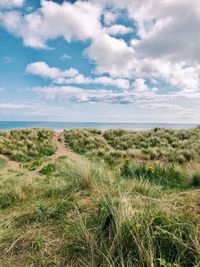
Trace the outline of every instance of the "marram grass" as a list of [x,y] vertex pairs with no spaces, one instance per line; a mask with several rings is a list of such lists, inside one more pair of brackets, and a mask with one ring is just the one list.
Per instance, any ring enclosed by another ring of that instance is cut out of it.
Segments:
[[[200,267],[200,212],[199,205],[200,201],[199,180],[200,167],[197,158],[186,165],[173,162],[153,161],[140,162],[125,156],[119,159],[116,155],[112,155],[112,164],[95,153],[91,160],[91,151],[98,150],[98,146],[106,144],[100,141],[96,147],[88,141],[88,135],[92,134],[99,135],[101,140],[106,133],[94,130],[84,130],[80,141],[76,134],[74,142],[76,151],[77,142],[81,142],[79,153],[87,155],[75,158],[63,157],[58,158],[53,161],[46,155],[41,157],[47,161],[30,168],[37,158],[33,158],[30,162],[21,164],[17,170],[9,167],[9,155],[0,157],[0,266],[5,267],[15,266],[20,267],[28,266],[47,267],[51,266],[62,267],[80,267],[84,266],[91,267]],[[42,142],[47,144],[45,140],[53,147],[52,132],[46,133]],[[38,143],[38,130],[34,129],[35,138],[33,142],[40,147],[44,145]],[[27,148],[27,142],[24,137],[25,133],[20,131],[16,134],[22,137],[16,140],[23,140]],[[108,131],[109,136],[114,135],[120,137],[125,131],[113,133]],[[65,133],[68,144],[73,133],[66,131]],[[111,144],[107,144],[106,149],[110,149]],[[29,164],[29,168],[22,167],[25,164]],[[88,143],[90,148],[87,152],[82,149],[88,149]],[[86,147],[81,147],[84,142]],[[30,136],[29,130],[26,135]]]
[[0,154],[4,155],[8,157],[13,160],[20,162],[26,162],[43,156],[47,156],[52,155],[55,151],[55,147],[51,140],[53,135],[53,131],[46,129],[21,129],[23,130],[0,131]]
[[114,164],[125,159],[133,159],[142,161],[147,160],[159,160],[163,162],[169,162],[182,164],[188,162],[200,160],[200,127],[188,130],[179,130],[161,129],[157,128],[153,130],[143,131],[115,130],[110,130],[104,131],[88,129],[74,129],[65,131],[65,136],[67,144],[75,151],[81,154],[91,155],[91,157],[95,156],[105,160],[109,163]]

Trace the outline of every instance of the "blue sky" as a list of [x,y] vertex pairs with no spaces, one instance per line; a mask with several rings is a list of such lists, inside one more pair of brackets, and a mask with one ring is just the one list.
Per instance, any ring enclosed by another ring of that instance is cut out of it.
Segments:
[[199,123],[200,119],[200,33],[200,4],[194,0],[165,0],[161,1],[125,0],[54,1],[38,0],[1,0],[0,5],[0,120],[75,121],[138,122],[162,122]]

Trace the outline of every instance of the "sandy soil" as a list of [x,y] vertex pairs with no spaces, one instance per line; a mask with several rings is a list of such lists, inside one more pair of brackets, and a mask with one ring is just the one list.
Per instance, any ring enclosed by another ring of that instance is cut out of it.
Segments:
[[57,150],[54,155],[51,156],[51,160],[54,160],[62,156],[66,156],[71,158],[74,159],[79,159],[81,156],[72,151],[71,149],[66,146],[63,133],[61,132],[56,132],[53,137],[53,141],[56,145],[57,146]]
[[[72,151],[65,143],[64,136],[63,132],[55,132],[55,133],[52,139],[57,148],[56,152],[45,162],[40,166],[38,170],[32,171],[33,174],[38,174],[41,169],[48,164],[51,163],[55,162],[56,159],[63,156],[71,158],[76,160],[81,158],[81,156]],[[8,158],[7,159],[7,163],[8,161],[7,168],[10,169],[20,169],[20,163],[13,161]]]

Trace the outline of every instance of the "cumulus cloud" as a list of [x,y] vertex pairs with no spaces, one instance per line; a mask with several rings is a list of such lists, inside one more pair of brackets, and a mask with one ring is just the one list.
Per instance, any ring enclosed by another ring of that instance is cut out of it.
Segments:
[[60,68],[50,67],[47,63],[43,62],[35,62],[27,65],[26,70],[26,72],[35,75],[39,76],[43,78],[47,78],[52,79],[54,83],[61,84],[100,84],[106,86],[115,86],[121,88],[128,89],[130,85],[129,81],[126,79],[116,79],[109,77],[105,76],[95,77],[94,78],[88,77],[83,76],[85,75],[80,74],[78,70],[72,68],[64,70],[58,69]]
[[155,90],[151,90],[147,85],[143,79],[136,79],[134,83],[130,87],[129,89],[124,91],[120,89],[116,90],[111,90],[103,88],[93,89],[87,89],[75,86],[67,86],[63,85],[58,86],[58,85],[40,87],[36,87],[32,89],[35,92],[48,99],[54,99],[58,98],[70,102],[76,102],[80,103],[85,102],[90,102],[90,103],[94,102],[98,103],[99,102],[105,103],[120,104],[125,104],[137,102],[139,103],[142,99],[151,99],[155,100],[157,98],[157,94]]
[[[117,90],[115,91],[107,89],[102,88],[94,89],[87,89],[75,86],[61,85],[63,86],[54,85],[39,87],[32,88],[31,90],[37,93],[43,98],[54,100],[55,99],[61,99],[67,102],[83,103],[87,102],[92,103],[97,103],[99,102],[104,103],[119,104],[123,104],[138,103],[142,107],[147,106],[151,104],[158,105],[163,105],[163,101],[170,101],[175,95],[165,94],[162,95],[157,93],[157,91],[151,89],[147,86],[143,80],[136,80],[130,89],[125,91],[121,90]],[[167,104],[170,105],[170,103]]]
[[112,101],[112,91],[106,90],[105,89],[99,90],[95,90],[83,89],[79,87],[67,86],[47,86],[45,87],[38,87],[31,89],[34,91],[38,93],[48,99],[52,99],[59,98],[66,100],[64,101],[77,102],[100,102],[103,100],[108,100]]
[[59,78],[54,81],[54,83],[61,84],[96,84],[106,86],[112,86],[121,88],[126,89],[128,89],[130,85],[129,81],[126,79],[119,79],[121,78],[115,79],[110,77],[104,76],[97,77],[95,78],[87,77],[83,76],[85,75],[79,74],[77,76],[70,78]]
[[198,14],[192,13],[190,14],[186,14],[183,16],[170,19],[169,23],[168,23],[159,29],[150,34],[147,34],[136,46],[137,50],[147,57],[156,58],[161,57],[165,59],[170,60],[174,62],[179,61],[187,61],[191,63],[200,63],[200,49],[199,45],[200,41],[200,18]]
[[22,37],[25,45],[36,48],[47,48],[47,40],[54,39],[59,37],[63,37],[67,42],[71,42],[71,40],[79,40],[83,41],[92,38],[98,34],[101,29],[100,21],[101,9],[98,4],[92,4],[89,2],[82,1],[78,1],[73,4],[66,2],[60,5],[51,1],[47,1],[43,0],[41,3],[42,7],[32,13],[23,15],[21,13],[13,11],[1,13],[0,16],[0,23],[10,32],[20,37]]
[[104,20],[104,24],[109,26],[110,25],[114,23],[116,23],[114,22],[118,19],[119,15],[120,14],[109,11],[105,11],[103,16]]
[[85,54],[96,63],[96,72],[101,74],[104,73],[108,73],[114,76],[130,77],[134,66],[134,50],[130,47],[128,47],[125,41],[121,39],[117,39],[105,34],[93,40],[92,44],[85,50]]
[[35,62],[27,65],[26,70],[28,73],[40,76],[44,78],[48,78],[53,79],[64,77],[73,77],[77,75],[79,73],[78,70],[77,70],[73,68],[67,69],[63,71],[59,69],[54,67],[50,67],[49,65],[44,62]]
[[105,28],[104,27],[104,31],[108,34],[112,36],[119,35],[125,35],[129,33],[133,32],[133,29],[129,27],[127,27],[123,25],[119,24],[116,24],[109,27]]
[[161,57],[168,60],[177,61],[200,62],[200,45],[199,47],[200,39],[200,2],[195,0],[153,0],[149,1],[141,0],[94,0],[106,6],[113,6],[116,8],[126,9],[130,19],[136,21],[138,28],[138,33],[141,37],[141,41],[137,42],[137,51],[145,57],[156,58]]
[[[35,91],[49,98],[62,98],[66,101],[81,102],[121,103],[125,104],[137,102],[149,109],[168,109],[180,111],[179,105],[172,101],[179,101],[190,100],[191,104],[200,100],[200,2],[195,0],[152,0],[148,1],[142,0],[101,0],[77,1],[73,4],[66,1],[61,5],[51,1],[41,0],[41,7],[27,14],[17,10],[4,10],[0,12],[0,23],[10,32],[22,38],[25,45],[35,48],[48,48],[48,41],[62,37],[67,42],[77,41],[84,42],[86,47],[82,53],[95,65],[90,77],[86,77],[76,69],[72,68],[62,70],[58,68],[49,66],[44,62],[30,63],[25,70],[31,74],[40,76],[51,81],[52,86],[38,87]],[[105,88],[91,89],[83,89],[78,85],[100,85]],[[123,36],[133,31],[134,35]],[[66,54],[61,60],[68,59]],[[109,86],[117,88],[104,89]],[[19,0],[8,2],[19,3]],[[3,0],[0,6],[7,2]],[[122,16],[126,17],[124,22]]]
[[7,9],[17,7],[21,7],[23,4],[24,0],[1,0],[0,3],[0,9]]
[[171,0],[166,0],[138,1],[139,0],[132,1],[128,1],[116,1],[116,5],[122,6],[126,8],[131,18],[137,21],[138,27],[138,32],[141,37],[141,41],[137,43],[137,48],[138,52],[143,54],[143,56],[154,58],[162,58],[176,62],[177,60],[179,61],[200,62],[200,50],[199,46],[200,40],[200,5],[199,1],[193,0],[179,0],[175,1]]
[[167,83],[175,87],[180,90],[187,90],[194,91],[199,90],[200,86],[200,78],[199,80],[200,69],[198,65],[191,66],[187,64],[184,62],[177,63],[175,64],[171,62],[158,59],[154,60],[145,58],[146,59],[137,60],[135,65],[136,67],[134,71],[134,75],[139,77],[148,78],[156,78],[164,80]]

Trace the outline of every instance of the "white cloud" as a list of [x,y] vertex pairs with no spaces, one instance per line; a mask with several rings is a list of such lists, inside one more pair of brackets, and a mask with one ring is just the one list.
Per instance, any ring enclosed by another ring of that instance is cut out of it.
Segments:
[[0,102],[0,109],[18,109],[31,108],[31,104],[19,104],[8,102]]
[[133,90],[138,93],[142,93],[149,92],[149,88],[148,87],[145,83],[145,80],[143,79],[137,79],[133,82],[132,86],[132,90]]
[[176,64],[171,62],[157,59],[155,60],[146,58],[144,59],[137,59],[135,62],[135,67],[133,71],[134,76],[138,77],[154,79],[160,79],[164,81],[166,83],[180,90],[198,91],[200,88],[200,81],[199,76],[200,72],[200,68],[198,65],[194,66],[187,65],[185,62],[176,63]]
[[42,0],[41,3],[42,7],[34,12],[27,15],[22,15],[18,12],[11,11],[9,12],[5,12],[0,14],[0,23],[3,24],[6,29],[17,36],[22,37],[25,45],[36,48],[47,48],[47,40],[54,39],[59,37],[63,37],[67,42],[71,42],[71,40],[80,40],[82,41],[93,38],[98,35],[101,29],[100,18],[101,12],[101,8],[96,4],[91,4],[90,2],[78,1],[76,3],[72,4],[68,2],[65,2],[61,5],[54,3],[56,2]]
[[63,71],[57,68],[48,66],[45,62],[37,62],[33,63],[30,63],[26,68],[26,72],[46,78],[54,79],[64,77],[73,77],[77,75],[79,73],[78,70],[71,68]]
[[177,61],[200,62],[200,31],[199,33],[200,25],[200,2],[196,0],[152,0],[148,1],[144,0],[96,0],[94,1],[108,6],[112,6],[116,8],[126,9],[129,15],[129,18],[137,22],[138,29],[138,33],[142,39],[142,40],[138,42],[136,47],[138,52],[145,57],[152,58],[162,58],[176,62]]
[[84,75],[80,74],[76,76],[75,77],[66,79],[67,78],[59,78],[54,81],[54,83],[61,84],[97,84],[107,86],[114,86],[119,88],[128,89],[130,86],[130,84],[128,80],[126,79],[116,79],[109,77],[105,76],[95,77],[97,78],[85,77]]
[[48,99],[51,99],[60,98],[66,101],[77,102],[99,102],[104,99],[108,98],[112,100],[111,94],[112,96],[112,91],[106,90],[105,89],[99,90],[95,90],[83,89],[79,87],[67,86],[49,86],[45,87],[38,87],[31,89],[34,91],[38,93]]
[[101,74],[108,73],[114,76],[125,77],[130,76],[134,66],[134,50],[130,47],[128,47],[124,40],[114,38],[104,34],[95,39],[89,47],[85,50],[85,54],[96,63],[96,72]]
[[139,53],[146,57],[155,58],[162,58],[176,62],[177,61],[200,62],[200,45],[199,47],[200,39],[199,29],[200,27],[200,2],[195,0],[167,0],[159,1],[161,0],[141,1],[137,0],[133,1],[116,1],[116,5],[122,5],[129,11],[129,16],[137,21],[138,25],[138,32],[143,39],[139,42],[138,41],[136,48]]
[[[49,66],[44,62],[37,62],[29,64],[25,70],[29,73],[50,79],[52,86],[40,87],[33,90],[51,99],[58,98],[73,102],[91,102],[114,103],[120,104],[125,103],[137,103],[147,109],[166,109],[181,112],[179,102],[190,102],[190,106],[199,105],[200,92],[200,3],[196,0],[152,0],[148,1],[142,0],[100,0],[78,1],[73,4],[66,1],[61,5],[54,2],[41,0],[41,8],[28,14],[17,11],[0,11],[0,23],[10,32],[22,38],[26,46],[37,48],[48,48],[48,41],[62,37],[68,42],[75,41],[81,41],[87,46],[84,53],[95,65],[92,77],[86,77],[77,70],[72,68],[63,70]],[[115,89],[88,89],[79,88],[79,85],[97,85],[115,87]],[[130,43],[124,35],[136,30],[140,38],[134,39]],[[8,1],[1,0],[0,7],[8,5]],[[124,19],[130,22],[129,26],[122,25]],[[67,59],[68,55],[63,54],[61,60]],[[137,27],[131,28],[135,23]],[[15,2],[9,0],[10,4]]]
[[104,14],[103,18],[104,16],[104,23],[109,26],[110,25],[114,23],[115,23],[115,22],[117,19],[119,15],[120,14],[109,11],[105,11]]
[[169,110],[183,110],[183,108],[178,105],[171,104],[165,103],[151,103],[147,104],[144,104],[143,107],[145,108],[149,108],[155,110],[162,110],[160,109]]
[[126,79],[114,79],[109,77],[101,76],[102,77],[98,77],[93,79],[93,83],[99,84],[103,84],[104,86],[108,85],[115,86],[121,88],[128,89],[130,86],[129,81]]
[[64,61],[68,59],[72,59],[71,58],[68,54],[63,54],[60,58],[60,60]]
[[118,104],[125,104],[137,102],[139,103],[142,99],[154,99],[158,97],[155,91],[150,90],[143,79],[137,79],[128,90],[117,90],[99,89],[101,88],[95,89],[84,89],[80,87],[70,86],[58,86],[54,85],[52,86],[36,87],[31,90],[35,92],[48,99],[54,99],[58,98],[68,102],[72,102],[79,103],[88,102],[92,103],[96,102]]
[[24,1],[22,0],[1,0],[0,3],[0,9],[5,9],[17,7],[21,7],[22,6]]
[[104,31],[108,34],[113,36],[118,35],[125,35],[129,33],[133,32],[133,29],[129,27],[127,27],[123,25],[119,24],[116,24],[109,27],[105,28],[104,27]]
[[58,68],[52,67],[50,67],[47,63],[43,62],[35,62],[27,65],[26,70],[26,72],[35,75],[37,75],[43,78],[47,78],[52,79],[54,83],[61,84],[100,84],[106,86],[115,86],[121,88],[128,89],[130,85],[129,81],[126,79],[115,79],[110,77],[104,76],[96,77],[92,78],[90,77],[86,77],[78,72],[78,70],[71,68],[66,70],[62,70]]

